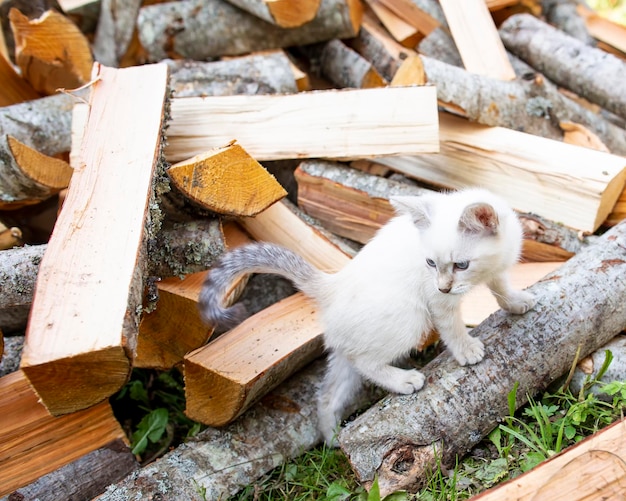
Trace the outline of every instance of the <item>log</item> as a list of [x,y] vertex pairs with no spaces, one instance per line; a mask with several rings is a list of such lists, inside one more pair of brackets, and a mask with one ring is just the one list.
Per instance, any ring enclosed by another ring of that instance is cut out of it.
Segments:
[[73,22],[57,11],[49,10],[37,19],[31,20],[15,8],[8,13],[12,29],[15,35],[15,57],[24,77],[36,91],[49,96],[61,88],[74,89],[89,81],[93,60],[89,43]]
[[320,59],[321,69],[321,73],[333,83],[340,88],[368,88],[383,87],[386,82],[371,63],[370,63],[338,39],[334,39],[326,43],[321,49]]
[[515,79],[515,73],[509,61],[505,50],[487,6],[484,0],[439,0],[445,15],[453,38],[460,53],[465,69],[469,72],[500,80],[511,80]]
[[[55,416],[92,406],[118,390],[127,379],[136,342],[138,319],[142,303],[148,234],[145,228],[153,191],[152,182],[160,152],[161,131],[167,88],[167,66],[154,65],[118,70],[95,65],[94,72],[97,79],[90,101],[90,113],[80,153],[80,167],[74,174],[62,209],[40,267],[26,338],[21,367],[45,406]],[[130,127],[135,131],[132,137],[127,134]]]
[[96,60],[105,65],[115,67],[119,66],[129,48],[135,27],[140,6],[142,4],[141,0],[135,0],[119,3],[112,0],[102,0],[100,7],[100,13],[98,17],[98,23],[93,43],[93,51]]
[[6,495],[21,487],[29,484],[40,477],[74,461],[86,454],[114,442],[126,448],[127,440],[107,401],[91,408],[61,417],[51,417],[40,401],[21,370],[0,378],[0,393],[4,396],[0,401],[0,496]]
[[626,458],[626,421],[622,419],[604,429],[588,437],[577,444],[550,458],[537,467],[522,475],[501,485],[484,492],[473,498],[477,501],[497,501],[505,499],[527,500],[536,499],[579,501],[595,499],[618,499],[622,497],[626,486],[626,469],[624,465]]
[[207,62],[180,60],[165,60],[170,70],[170,85],[176,98],[200,96],[232,95],[243,94],[249,95],[258,94],[283,94],[299,92],[290,60],[283,51],[272,51],[233,58],[221,61]]
[[[15,70],[11,63],[0,53],[0,78],[3,82],[3,86],[0,90],[0,107],[8,106],[41,97],[32,87],[29,83],[22,78]],[[2,40],[0,40],[0,48],[2,45]]]
[[16,372],[19,368],[24,341],[24,335],[12,335],[3,337],[3,346],[4,352],[0,361],[0,377]]
[[441,152],[437,155],[380,158],[378,162],[423,182],[447,188],[459,189],[468,186],[482,186],[500,194],[516,209],[522,212],[533,212],[581,231],[594,232],[608,216],[622,191],[626,180],[626,161],[621,157],[500,127],[486,127],[442,112],[440,116]]
[[[13,151],[9,142],[9,137],[13,138],[12,145],[16,146],[16,141],[39,152],[44,155],[53,156],[70,150],[71,111],[73,104],[73,98],[68,95],[60,94],[10,106],[0,109],[0,179],[0,203],[6,204],[22,201],[15,196],[26,188],[32,189],[33,183],[22,171],[19,160],[15,158]],[[18,153],[24,149],[18,146]]]
[[26,325],[31,304],[38,270],[46,248],[46,244],[42,245],[22,247],[0,251],[0,281],[3,285],[0,297],[0,329],[6,334],[22,330]]
[[595,42],[588,30],[584,19],[580,12],[579,7],[583,7],[582,3],[576,0],[542,0],[542,13],[545,18],[546,22],[567,34],[579,40],[583,43],[590,46],[594,46]]
[[[419,195],[425,193],[424,189],[404,182],[400,182],[361,172],[337,163],[310,160],[302,162],[295,173],[298,184],[298,200],[301,207],[337,234],[364,244],[372,238],[376,230],[393,215],[393,210],[387,199],[393,195]],[[564,261],[580,250],[586,241],[574,230],[532,214],[517,214],[524,229],[524,259],[532,261]]]
[[578,13],[584,20],[585,26],[589,34],[594,38],[601,42],[607,49],[611,48],[623,54],[626,53],[626,28],[599,15],[594,11],[582,4],[578,4],[576,8]]
[[473,334],[485,342],[486,354],[482,362],[470,367],[460,367],[446,351],[423,368],[427,383],[421,391],[411,395],[388,397],[350,423],[339,435],[339,441],[360,480],[370,485],[377,474],[382,495],[400,489],[416,489],[423,480],[425,472],[439,464],[451,465],[458,454],[463,454],[481,440],[508,412],[507,395],[518,382],[516,407],[523,405],[528,395],[534,395],[570,368],[578,349],[581,356],[586,356],[613,338],[626,324],[626,281],[621,279],[626,269],[626,223],[622,223],[600,237],[596,243],[573,257],[560,268],[529,289],[537,299],[536,308],[521,316],[511,316],[500,310],[474,329]]
[[103,492],[110,484],[120,481],[139,467],[138,463],[127,445],[122,441],[118,439],[65,465],[50,473],[44,475],[28,485],[16,489],[6,497],[1,497],[0,501],[28,500],[49,501],[55,501],[61,499],[93,499]]
[[[397,88],[334,90],[300,93],[291,95],[223,96],[173,99],[171,110],[172,121],[168,129],[168,145],[165,152],[168,161],[175,162],[189,158],[210,148],[223,146],[235,139],[257,161],[293,158],[322,157],[353,157],[410,154],[438,151],[438,145],[435,91],[434,87],[405,87]],[[301,133],[306,123],[306,134]]]
[[419,30],[407,22],[379,0],[366,0],[367,4],[381,23],[398,43],[406,47],[415,47],[423,37]]
[[[421,56],[429,84],[436,85],[439,104],[448,110],[485,125],[500,126],[552,139],[562,139],[563,133],[558,124],[565,121],[578,123],[592,130],[614,154],[626,154],[626,135],[623,129],[614,125],[604,118],[572,101],[560,93],[556,87],[545,78],[527,72],[524,77],[511,81],[501,81],[472,74],[462,69],[425,56]],[[364,23],[359,35],[358,51],[375,66],[386,79],[392,80],[400,59],[412,53],[379,31]]]
[[167,172],[173,186],[177,189],[190,201],[201,208],[221,214],[235,216],[254,216],[288,194],[273,176],[238,144],[232,143],[195,156],[190,159],[172,165]]
[[[168,57],[201,60],[228,55],[240,55],[255,51],[281,48],[327,41],[334,38],[350,38],[356,35],[360,24],[362,6],[358,0],[322,0],[316,16],[311,22],[297,28],[281,28],[268,23],[222,0],[187,0],[147,6],[140,9],[138,20],[139,38],[151,61],[160,60]],[[225,22],[215,23],[213,19],[221,19]]]
[[527,14],[520,14],[511,17],[502,24],[499,31],[505,45],[508,49],[556,83],[571,90],[621,117],[626,119],[626,95],[621,84],[626,76],[626,63],[613,55],[588,45]]
[[320,7],[321,0],[276,0],[272,1],[260,0],[228,0],[229,2],[269,23],[285,28],[293,28],[298,27],[314,19]]
[[[224,426],[239,416],[260,398],[289,376],[321,355],[323,348],[322,329],[317,320],[317,307],[301,293],[297,293],[250,317],[237,326],[200,349],[186,356],[184,360],[186,407],[186,415],[194,420],[213,426]],[[254,237],[283,245],[296,251],[324,270],[336,271],[349,260],[347,256],[281,204],[276,204],[254,218],[247,218],[243,225],[252,228]]]
[[386,7],[425,36],[426,36],[432,31],[438,28],[444,20],[442,11],[438,10],[437,14],[441,13],[441,17],[433,15],[432,11],[427,10],[421,2],[415,2],[411,0],[380,0],[380,3]]

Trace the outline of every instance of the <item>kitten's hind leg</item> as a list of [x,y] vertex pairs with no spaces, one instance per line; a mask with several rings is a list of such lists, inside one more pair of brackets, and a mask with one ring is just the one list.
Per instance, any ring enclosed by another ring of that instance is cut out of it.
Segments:
[[328,367],[318,397],[318,412],[319,428],[327,445],[334,447],[338,446],[336,438],[340,423],[349,404],[353,401],[355,396],[363,386],[363,381],[360,375],[343,355],[333,352],[328,356]]
[[534,297],[530,292],[513,289],[506,273],[502,273],[489,281],[487,285],[496,299],[500,307],[505,310],[515,314],[522,314],[532,309],[536,302]]

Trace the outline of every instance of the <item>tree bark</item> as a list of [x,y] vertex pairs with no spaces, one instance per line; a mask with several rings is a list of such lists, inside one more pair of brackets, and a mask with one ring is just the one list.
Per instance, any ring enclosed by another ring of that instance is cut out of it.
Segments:
[[401,489],[416,489],[423,480],[424,473],[440,459],[443,464],[452,464],[457,455],[462,455],[477,443],[508,413],[507,395],[518,381],[516,406],[524,404],[528,394],[532,396],[569,369],[577,349],[585,356],[612,339],[626,324],[626,282],[623,278],[626,268],[626,223],[622,223],[600,237],[598,241],[531,288],[537,299],[537,304],[533,310],[521,316],[513,316],[500,310],[474,329],[474,334],[485,342],[486,355],[482,362],[474,366],[460,367],[446,351],[424,368],[427,383],[424,389],[412,395],[388,397],[349,424],[339,436],[339,441],[359,478],[368,485],[378,476],[382,494]]
[[119,2],[112,0],[102,0],[100,8],[100,13],[96,32],[92,48],[97,61],[108,66],[118,67],[130,44],[136,24],[138,12],[142,2],[138,0]]
[[591,46],[596,46],[595,41],[587,29],[584,18],[580,15],[577,9],[580,4],[586,2],[578,0],[542,0],[542,13],[548,23],[558,28],[565,33],[579,40],[585,44]]
[[240,55],[248,52],[321,42],[336,38],[349,38],[355,36],[359,29],[362,8],[358,0],[323,0],[314,20],[300,27],[287,29],[272,25],[222,0],[186,0],[143,7],[140,11],[138,19],[139,37],[151,60],[160,60],[168,57],[201,60],[227,55]]
[[22,247],[6,250],[0,252],[0,283],[2,283],[2,294],[0,294],[0,328],[5,334],[22,330],[26,325],[33,297],[34,288],[40,263],[47,246],[42,245]]
[[341,40],[335,39],[325,44],[321,50],[320,58],[321,70],[322,74],[339,87],[344,88],[362,88],[383,87],[386,82],[370,62],[365,59],[356,52],[347,46]]
[[626,78],[626,63],[615,56],[599,49],[593,48],[528,14],[520,14],[511,17],[502,24],[499,31],[505,46],[522,59],[556,83],[569,89],[623,118],[626,118],[626,91],[622,84]]
[[228,0],[229,2],[269,23],[285,28],[292,28],[300,26],[314,19],[320,6],[320,0],[276,0],[269,2],[262,0]]

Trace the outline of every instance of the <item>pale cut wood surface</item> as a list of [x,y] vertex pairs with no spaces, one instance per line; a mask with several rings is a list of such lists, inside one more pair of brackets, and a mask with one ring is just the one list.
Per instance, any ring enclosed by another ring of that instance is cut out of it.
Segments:
[[494,22],[484,0],[439,0],[444,12],[457,47],[459,51],[466,70],[480,75],[503,80],[514,80],[516,75],[510,63]]
[[284,28],[292,28],[300,26],[314,19],[320,5],[320,0],[228,0],[229,2],[254,15],[268,22]]
[[168,161],[175,162],[189,158],[210,148],[223,146],[235,139],[257,161],[293,158],[324,157],[345,158],[371,156],[413,154],[438,151],[438,130],[436,106],[436,91],[434,87],[399,87],[368,89],[334,90],[300,93],[292,95],[240,96],[219,96],[203,98],[182,98],[172,100],[171,114],[172,118],[168,131],[168,145],[165,151]]
[[0,470],[0,496],[5,495],[70,462],[115,440],[122,440],[127,443],[125,435],[114,415],[108,401],[88,409],[61,417],[52,417],[38,399],[21,370],[0,378]]
[[477,501],[499,501],[503,500],[532,501],[546,500],[555,501],[579,501],[614,500],[623,499],[626,491],[626,421],[622,419],[553,457],[523,475],[472,498]]
[[414,48],[423,36],[417,28],[407,22],[395,12],[381,2],[381,0],[365,0],[378,19],[395,40],[404,46]]
[[423,10],[415,3],[410,0],[379,0],[379,2],[425,36],[439,27],[441,23],[427,12]]
[[379,162],[406,174],[443,187],[456,189],[471,186],[481,186],[499,193],[516,209],[522,212],[531,212],[580,230],[593,232],[599,227],[611,211],[624,187],[626,176],[626,162],[623,157],[572,145],[500,127],[486,127],[442,112],[440,118],[441,152],[437,155],[423,155],[418,157],[380,158]]
[[162,118],[167,90],[167,66],[160,64],[117,70],[96,65],[93,72],[99,79],[94,85],[90,105],[90,114],[81,149],[78,169],[74,172],[67,195],[40,267],[22,360],[22,368],[49,411],[54,414],[68,413],[98,403],[116,391],[126,381],[130,368],[129,359],[135,350],[138,317],[143,295],[143,268],[146,263],[146,242],[145,227],[153,174],[160,149]]

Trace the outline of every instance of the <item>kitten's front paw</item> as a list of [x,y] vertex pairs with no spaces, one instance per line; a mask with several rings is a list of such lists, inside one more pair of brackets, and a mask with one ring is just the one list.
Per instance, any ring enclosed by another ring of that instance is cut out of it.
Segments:
[[419,390],[423,387],[425,380],[424,375],[420,372],[414,369],[409,370],[403,370],[403,380],[397,382],[394,389],[394,392],[402,394],[410,394],[415,392]]
[[476,364],[482,360],[484,356],[484,344],[477,338],[472,337],[468,335],[468,339],[466,341],[462,351],[459,353],[454,353],[455,357],[459,364],[463,366]]
[[535,297],[531,293],[524,291],[514,291],[501,305],[502,308],[514,314],[523,314],[533,308],[536,303]]

